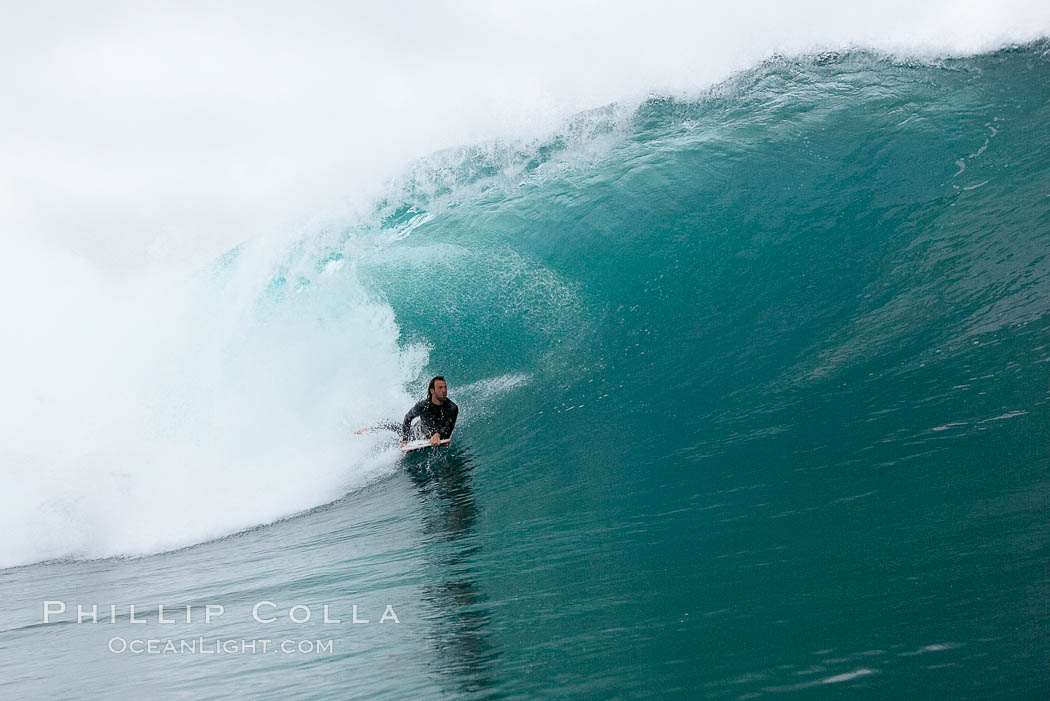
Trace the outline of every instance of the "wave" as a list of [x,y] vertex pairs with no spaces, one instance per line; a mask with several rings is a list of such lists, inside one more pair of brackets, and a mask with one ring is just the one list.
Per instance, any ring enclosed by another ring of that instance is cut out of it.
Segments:
[[[152,269],[141,277],[118,280],[46,245],[25,243],[3,266],[7,298],[36,293],[6,317],[1,440],[9,486],[0,504],[5,537],[0,567],[59,558],[146,554],[202,542],[324,504],[397,468],[395,453],[347,428],[398,417],[420,393],[430,373],[444,373],[463,410],[462,440],[496,440],[502,410],[525,399],[549,407],[515,419],[527,433],[586,435],[586,423],[614,422],[630,434],[672,430],[667,455],[715,455],[736,443],[784,434],[818,398],[859,382],[899,382],[932,365],[966,377],[987,375],[1002,358],[984,350],[996,345],[1020,364],[1042,362],[1035,329],[1046,322],[1050,296],[1048,143],[1050,46],[1039,42],[976,56],[919,60],[855,51],[772,58],[690,99],[662,96],[581,113],[545,138],[484,143],[441,151],[410,166],[367,210],[282,236],[253,238],[192,275]],[[568,421],[566,412],[620,402],[621,410]],[[919,389],[895,384],[901,408],[920,404]],[[986,416],[1035,416],[1020,400]],[[983,417],[948,416],[965,424]]]

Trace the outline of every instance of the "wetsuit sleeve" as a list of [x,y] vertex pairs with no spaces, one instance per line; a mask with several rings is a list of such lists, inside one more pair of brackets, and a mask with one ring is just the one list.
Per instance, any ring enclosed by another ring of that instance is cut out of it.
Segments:
[[437,431],[440,435],[441,439],[446,439],[450,438],[454,429],[456,421],[458,417],[458,406],[453,405],[446,420],[438,427]]
[[422,411],[420,403],[418,403],[412,407],[406,415],[401,427],[401,440],[407,440],[408,438],[411,424],[414,419],[420,416]]

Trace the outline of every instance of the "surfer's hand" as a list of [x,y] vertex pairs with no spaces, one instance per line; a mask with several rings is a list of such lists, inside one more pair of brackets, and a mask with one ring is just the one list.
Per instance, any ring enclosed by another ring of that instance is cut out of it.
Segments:
[[436,433],[431,436],[430,441],[429,441],[431,445],[438,445],[440,442],[440,433]]
[[401,442],[400,440],[400,446],[403,447],[407,444],[408,441],[406,441],[402,440]]

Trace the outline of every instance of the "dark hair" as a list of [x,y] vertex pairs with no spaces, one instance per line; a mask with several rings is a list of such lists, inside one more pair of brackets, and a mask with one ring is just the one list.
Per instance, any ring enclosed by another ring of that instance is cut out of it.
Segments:
[[447,380],[442,376],[434,376],[430,381],[428,387],[428,399],[432,397],[432,392],[434,385],[436,381],[441,381],[445,382]]

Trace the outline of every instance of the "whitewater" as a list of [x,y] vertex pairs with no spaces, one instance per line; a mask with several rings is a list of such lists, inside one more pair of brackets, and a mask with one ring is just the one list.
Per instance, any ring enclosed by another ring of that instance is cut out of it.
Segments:
[[[488,7],[452,3],[396,9],[312,5],[292,16],[278,8],[66,10],[50,27],[30,8],[14,11],[5,56],[38,56],[32,74],[2,69],[11,109],[0,120],[7,159],[0,169],[0,335],[0,458],[7,487],[0,494],[0,592],[7,605],[0,670],[12,697],[169,696],[746,697],[780,694],[975,698],[1035,696],[1046,687],[1050,317],[1050,12],[1036,3],[911,8],[895,2],[852,11],[820,5]],[[216,625],[180,621],[163,635],[333,637],[329,655],[153,657],[114,653],[107,641],[139,630],[128,612],[219,602],[229,613]],[[439,373],[462,410],[453,447],[440,455],[403,458],[392,435],[357,428],[400,419]],[[323,604],[340,611],[398,609],[399,624],[323,627]],[[113,624],[76,623],[75,602],[121,603]],[[262,630],[249,611],[271,600],[280,620]],[[71,602],[60,621],[40,622],[43,600]],[[316,614],[301,626],[286,614],[298,602]],[[62,658],[76,673],[58,680],[47,669]]]

